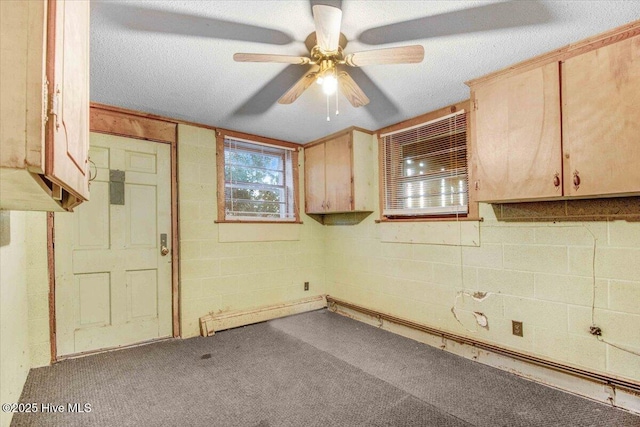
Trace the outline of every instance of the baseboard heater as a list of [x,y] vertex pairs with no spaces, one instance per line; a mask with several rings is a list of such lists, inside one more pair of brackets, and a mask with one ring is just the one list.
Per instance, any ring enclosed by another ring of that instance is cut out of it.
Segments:
[[320,295],[314,297],[302,299],[276,305],[264,306],[249,310],[215,314],[216,313],[210,313],[199,318],[201,336],[210,336],[214,335],[216,331],[219,331],[261,322],[277,318],[319,309],[327,307],[327,304],[324,295]]
[[600,383],[604,385],[625,389],[636,395],[640,393],[640,384],[620,378],[613,377],[536,357],[470,338],[451,333],[434,328],[409,320],[347,302],[327,295],[326,299],[329,309],[336,310],[336,306],[340,306],[372,317],[378,320],[383,320],[432,335],[494,353],[564,373]]

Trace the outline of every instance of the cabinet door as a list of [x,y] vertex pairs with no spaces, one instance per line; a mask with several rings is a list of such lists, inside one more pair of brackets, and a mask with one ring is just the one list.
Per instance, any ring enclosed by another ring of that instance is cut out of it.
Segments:
[[326,212],[345,212],[352,211],[352,190],[353,186],[352,175],[352,154],[351,143],[352,145],[351,133],[349,133],[328,141],[325,144],[326,174]]
[[306,213],[324,213],[325,207],[325,146],[323,143],[304,149],[305,157],[305,209]]
[[521,200],[562,196],[561,180],[562,176],[560,111],[559,64],[554,63],[493,82],[474,89],[477,108],[473,113],[475,136],[472,152],[476,175],[476,182],[470,185],[471,191],[476,191],[478,201],[488,201]]
[[566,60],[562,67],[563,85],[563,134],[565,181],[565,195],[577,196],[640,193],[640,35]]
[[50,109],[47,134],[45,175],[53,182],[66,190],[80,200],[87,200],[89,196],[88,185],[89,104],[89,1],[49,0],[49,7],[47,62],[47,70],[50,96],[53,100]]

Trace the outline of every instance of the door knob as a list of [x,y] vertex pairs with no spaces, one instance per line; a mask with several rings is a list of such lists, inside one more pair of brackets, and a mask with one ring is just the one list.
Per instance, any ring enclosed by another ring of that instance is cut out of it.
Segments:
[[161,254],[162,256],[166,256],[169,252],[169,250],[167,246],[167,234],[163,233],[161,234],[160,235],[160,240]]

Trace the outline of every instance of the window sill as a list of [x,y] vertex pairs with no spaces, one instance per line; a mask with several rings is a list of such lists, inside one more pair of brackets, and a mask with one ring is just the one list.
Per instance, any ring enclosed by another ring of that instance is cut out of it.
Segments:
[[454,216],[450,217],[435,217],[431,218],[427,217],[411,218],[383,218],[375,220],[375,223],[391,223],[414,222],[443,222],[447,221],[451,222],[466,221],[478,221],[482,222],[484,218],[473,216],[461,216],[457,217]]
[[303,224],[303,221],[264,221],[257,220],[253,221],[249,220],[215,220],[214,223],[219,224],[219,223],[230,224]]

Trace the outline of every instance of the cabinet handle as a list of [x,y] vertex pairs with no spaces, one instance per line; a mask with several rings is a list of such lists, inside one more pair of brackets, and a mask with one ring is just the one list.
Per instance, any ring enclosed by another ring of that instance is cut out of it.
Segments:
[[330,203],[331,202],[327,201],[326,206],[327,209],[330,209]]
[[573,182],[575,190],[578,190],[581,182],[581,180],[579,176],[579,173],[576,169],[573,173]]
[[325,202],[323,201],[321,205],[321,206],[324,211],[325,207]]
[[560,182],[559,173],[557,173],[554,175],[553,182],[555,187],[558,188],[560,186]]

